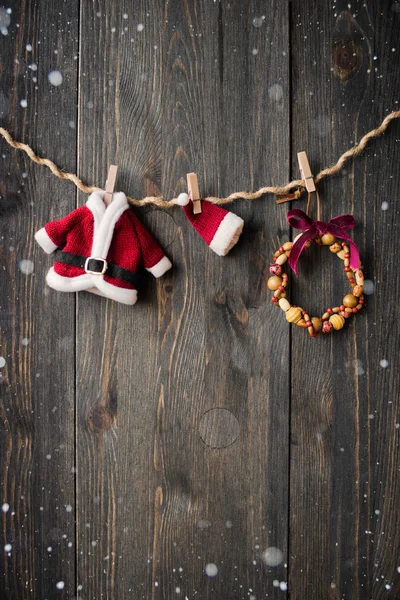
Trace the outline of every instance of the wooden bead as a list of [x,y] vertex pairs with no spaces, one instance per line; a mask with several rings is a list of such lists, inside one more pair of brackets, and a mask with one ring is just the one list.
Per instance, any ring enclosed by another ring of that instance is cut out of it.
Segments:
[[332,245],[331,244],[330,248],[329,248],[331,252],[335,253],[339,253],[341,250],[341,245],[337,242]]
[[355,285],[352,291],[353,295],[357,297],[360,297],[362,295],[363,289],[361,285]]
[[317,333],[321,330],[322,326],[322,321],[320,318],[314,317],[311,319],[314,330]]
[[283,270],[281,266],[279,265],[274,264],[269,267],[269,270],[272,275],[276,275],[278,276],[282,274]]
[[301,309],[297,307],[291,307],[286,313],[285,315],[288,322],[293,323],[297,323],[302,317]]
[[350,261],[348,257],[347,259],[345,256],[344,261],[344,266],[347,267],[350,265]]
[[286,251],[290,250],[292,248],[293,244],[293,242],[287,242],[283,244],[283,249]]
[[343,305],[346,307],[351,308],[355,307],[358,303],[358,299],[352,294],[347,294],[343,299]]
[[302,328],[307,328],[307,324],[305,320],[303,318],[298,321],[297,321],[296,325]]
[[339,313],[340,311],[340,307],[334,307],[332,310],[333,313]]
[[281,265],[282,265],[286,262],[288,257],[287,257],[285,253],[282,253],[276,260],[276,264]]
[[357,311],[358,311],[362,308],[363,304],[358,304],[356,307]]
[[343,327],[345,323],[345,319],[341,315],[335,314],[330,317],[329,322],[331,322],[333,327],[335,330],[339,330]]
[[309,326],[308,329],[309,334],[312,336],[314,334],[314,330],[313,326]]
[[363,285],[364,281],[364,277],[363,273],[361,269],[358,269],[355,274],[356,276],[356,283],[359,285]]
[[330,246],[334,243],[336,239],[334,235],[329,233],[326,233],[321,237],[321,241],[323,245],[327,245]]
[[330,313],[326,312],[325,312],[322,317],[322,320],[326,320],[329,319]]
[[290,303],[285,299],[281,298],[279,301],[279,305],[281,309],[285,312],[287,312],[291,307]]
[[273,290],[277,290],[282,284],[282,279],[278,276],[275,275],[271,277],[268,280],[267,284],[269,289],[275,291]]
[[276,289],[278,290],[274,291],[274,297],[275,297],[279,299],[281,296],[281,291],[280,289]]
[[345,309],[346,314],[347,313],[351,313],[353,312],[353,308],[347,307]]
[[337,256],[342,260],[344,260],[344,255],[345,253],[343,249],[341,250],[337,253]]

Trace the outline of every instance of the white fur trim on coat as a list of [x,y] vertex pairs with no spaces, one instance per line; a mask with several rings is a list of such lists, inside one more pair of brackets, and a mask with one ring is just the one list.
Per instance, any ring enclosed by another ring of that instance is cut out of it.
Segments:
[[[244,225],[244,221],[234,213],[228,212],[220,224],[210,244],[210,248],[217,254],[220,256],[225,256],[237,240],[242,231]],[[235,237],[237,237],[236,241],[232,244]]]
[[146,270],[152,274],[156,278],[160,277],[168,270],[172,267],[172,264],[168,258],[168,257],[164,256],[157,264],[150,268],[146,268]]
[[40,230],[35,233],[35,238],[38,243],[43,249],[47,254],[49,254],[53,252],[57,249],[57,245],[53,243],[46,230],[44,226]]
[[[136,303],[137,299],[137,290],[118,287],[105,281],[103,275],[92,275],[87,273],[74,277],[65,277],[55,272],[54,267],[51,267],[47,274],[46,279],[48,285],[54,289],[63,292],[74,292],[87,290],[125,304],[132,305]],[[97,288],[98,292],[94,292],[93,288]]]
[[125,210],[129,208],[126,196],[123,192],[118,192],[113,194],[112,202],[106,207],[103,200],[105,191],[95,191],[88,198],[86,205],[92,213],[94,218],[94,230],[92,247],[91,252],[92,256],[100,257],[106,259],[113,236],[115,225]]

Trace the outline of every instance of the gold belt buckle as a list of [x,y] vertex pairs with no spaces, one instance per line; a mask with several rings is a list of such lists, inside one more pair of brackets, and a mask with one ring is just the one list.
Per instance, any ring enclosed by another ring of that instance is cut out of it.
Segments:
[[[108,265],[106,260],[102,258],[98,257],[88,257],[85,262],[84,268],[85,272],[90,274],[97,275],[102,275],[106,272]],[[103,264],[103,268],[101,272],[90,270],[88,267],[90,259],[91,260],[101,261]]]

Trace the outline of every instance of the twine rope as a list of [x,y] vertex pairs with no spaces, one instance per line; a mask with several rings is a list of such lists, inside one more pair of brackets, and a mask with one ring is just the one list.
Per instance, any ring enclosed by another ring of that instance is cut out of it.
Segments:
[[[254,192],[236,192],[221,198],[211,196],[203,199],[215,204],[223,205],[231,203],[237,199],[254,200],[266,194],[273,194],[284,198],[276,201],[280,203],[299,198],[305,188],[305,181],[298,179],[280,187],[269,186],[261,188]],[[343,153],[334,165],[323,170],[315,176],[314,180],[316,184],[326,177],[339,173],[350,158],[360,155],[364,150],[370,140],[384,133],[392,120],[400,118],[400,110],[391,113],[385,117],[380,126],[364,135],[358,144]],[[48,167],[55,176],[61,179],[72,181],[76,187],[88,194],[101,189],[96,186],[88,186],[75,174],[60,170],[55,163],[48,159],[39,157],[27,144],[16,141],[5,128],[0,128],[0,133],[9,145],[16,149],[24,151],[32,161]],[[127,196],[128,202],[132,205],[141,206],[149,204],[153,204],[159,207],[168,209],[177,204],[177,198],[167,201],[161,197],[149,196],[139,200]],[[289,194],[295,190],[289,197],[285,197]]]

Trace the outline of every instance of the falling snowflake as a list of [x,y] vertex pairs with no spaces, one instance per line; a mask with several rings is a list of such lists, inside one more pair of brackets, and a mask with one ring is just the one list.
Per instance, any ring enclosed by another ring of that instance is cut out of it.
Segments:
[[368,295],[372,295],[374,292],[374,290],[375,286],[373,281],[371,280],[365,280],[364,283],[363,290],[364,294]]
[[254,17],[252,22],[254,27],[259,28],[263,25],[265,18],[265,16],[261,16],[263,17]]
[[265,564],[270,567],[275,567],[282,563],[283,559],[283,553],[279,548],[275,547],[268,547],[263,553],[262,557]]
[[279,586],[280,590],[285,591],[287,590],[287,583],[282,581],[283,582],[280,582]]
[[0,30],[3,35],[8,35],[8,27],[11,23],[11,19],[10,15],[11,13],[11,9],[5,9],[4,7],[0,7]]
[[282,100],[283,96],[283,89],[281,85],[277,84],[274,84],[269,88],[268,92],[269,98],[274,101],[278,102]]
[[19,268],[22,273],[26,275],[29,275],[33,273],[34,269],[34,264],[32,260],[28,259],[23,259],[18,262],[18,264]]
[[205,572],[208,577],[216,577],[218,573],[218,567],[213,563],[208,563],[205,567]]
[[232,521],[228,520],[225,523],[225,527],[229,529],[232,528]]
[[61,85],[63,81],[62,73],[58,70],[50,70],[48,74],[48,80],[52,86],[57,87]]

